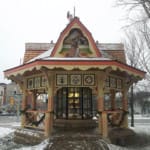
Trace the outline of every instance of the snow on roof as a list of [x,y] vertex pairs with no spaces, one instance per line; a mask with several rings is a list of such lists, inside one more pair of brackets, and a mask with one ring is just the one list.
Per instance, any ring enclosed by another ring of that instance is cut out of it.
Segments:
[[[63,58],[61,58],[55,57],[57,58],[52,57],[54,58],[50,57],[50,56],[55,44],[52,45],[54,46],[51,45],[50,49],[45,52],[41,54],[36,57],[35,57],[27,62],[27,63],[32,62],[36,60],[111,60],[114,58],[112,57],[108,54],[103,51],[106,50],[124,50],[123,44],[119,43],[97,43],[97,47],[98,47],[102,54],[102,57],[100,58],[86,58],[78,57],[80,58],[76,57],[66,58],[67,57]],[[35,47],[34,43],[32,43],[32,46],[34,45],[34,50],[35,48]],[[30,45],[31,46],[28,42],[29,45],[28,45],[31,49]]]
[[26,43],[25,45],[25,49],[28,50],[47,50],[54,46],[54,43]]
[[96,43],[97,47],[101,50],[124,50],[124,45],[121,43]]
[[105,51],[100,50],[100,51],[102,55],[102,57],[107,58],[112,58],[112,59],[114,58]]
[[43,60],[61,60],[74,61],[78,60],[77,61],[79,60],[80,61],[84,60],[82,61],[87,61],[100,60],[112,60],[112,59],[101,57],[91,57],[87,58],[83,57],[48,57],[40,59]]
[[35,60],[45,58],[50,56],[53,49],[53,47],[50,48],[50,49],[41,54],[36,57],[35,57],[27,62],[27,63],[32,62]]

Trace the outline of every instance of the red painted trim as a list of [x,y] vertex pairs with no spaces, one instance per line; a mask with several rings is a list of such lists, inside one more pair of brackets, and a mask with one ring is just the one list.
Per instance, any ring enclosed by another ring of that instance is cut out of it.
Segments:
[[9,69],[4,71],[5,75],[9,75],[9,74],[29,68],[39,66],[46,66],[44,65],[57,66],[55,67],[60,66],[75,66],[73,65],[82,66],[89,66],[93,67],[100,66],[114,66],[122,68],[128,71],[130,71],[138,74],[144,76],[146,72],[139,70],[126,64],[124,64],[114,60],[90,60],[92,61],[88,60],[89,61],[82,60],[78,61],[80,60],[67,60],[69,61],[63,60],[39,60],[26,64],[13,68]]
[[51,57],[55,57],[53,56],[55,55],[58,48],[60,44],[63,39],[63,38],[68,31],[72,29],[71,28],[76,22],[78,24],[82,32],[83,31],[84,31],[88,37],[96,53],[97,57],[101,57],[101,54],[95,43],[95,42],[91,34],[88,30],[79,20],[80,19],[76,17],[71,21],[70,25],[69,23],[68,25],[63,31],[63,33],[62,31],[57,41],[53,50],[51,54]]

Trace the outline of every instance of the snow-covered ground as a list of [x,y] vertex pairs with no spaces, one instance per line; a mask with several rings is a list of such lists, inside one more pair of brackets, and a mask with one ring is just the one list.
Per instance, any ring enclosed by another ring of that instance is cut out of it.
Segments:
[[[0,118],[0,140],[11,133],[13,133],[16,127],[20,126],[20,122],[15,120],[14,121],[10,123],[9,121],[5,121],[2,119],[3,120],[2,122]],[[140,124],[138,124],[138,123],[134,125],[136,126],[131,128],[137,133],[145,133],[149,135],[150,135],[150,122],[148,127],[148,125],[145,125],[147,126]],[[48,142],[46,140],[44,141],[40,144],[35,146],[21,146],[21,148],[14,149],[17,150],[43,150],[46,146]],[[109,144],[109,146],[110,150],[136,150],[134,149],[139,150],[150,150],[150,146],[138,148],[136,147],[137,148],[128,149],[130,148],[121,147],[111,144]],[[150,117],[135,116],[135,120],[136,119],[150,120]],[[8,118],[5,120],[9,120]]]
[[[47,144],[47,140],[43,141],[41,144],[34,146],[26,146],[19,148],[13,150],[43,150],[48,143]],[[15,129],[10,128],[6,127],[0,127],[0,139],[4,138],[6,136],[11,133],[13,133]],[[1,150],[3,150],[2,146],[0,149]],[[14,127],[16,124],[15,122],[15,124]],[[5,147],[4,149],[6,150]],[[18,124],[17,125],[18,127]]]
[[35,146],[23,147],[15,150],[43,150],[45,148],[48,143],[46,140],[41,143],[42,144],[36,145]]
[[9,134],[9,133],[14,132],[14,129],[8,128],[0,127],[0,138],[2,138]]

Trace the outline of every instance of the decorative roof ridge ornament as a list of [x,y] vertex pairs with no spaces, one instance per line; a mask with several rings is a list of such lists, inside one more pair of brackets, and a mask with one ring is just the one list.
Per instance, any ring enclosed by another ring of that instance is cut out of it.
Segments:
[[75,5],[74,7],[74,19],[75,17]]
[[73,18],[72,14],[70,14],[69,10],[67,13],[67,18],[69,21],[70,23],[73,19]]
[[70,12],[69,10],[67,13],[67,18],[69,21],[70,23],[75,17],[75,6],[74,9],[73,16]]

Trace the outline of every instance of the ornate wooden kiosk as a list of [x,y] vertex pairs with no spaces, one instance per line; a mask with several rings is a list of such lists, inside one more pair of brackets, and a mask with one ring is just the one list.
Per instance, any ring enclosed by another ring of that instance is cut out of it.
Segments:
[[21,111],[22,117],[21,124],[23,128],[37,128],[43,131],[46,137],[50,136],[54,126],[61,126],[68,122],[73,125],[77,124],[82,126],[83,124],[90,127],[94,124],[95,118],[98,124],[99,130],[103,137],[107,137],[109,127],[118,126],[127,128],[128,126],[127,116],[128,108],[128,104],[127,93],[130,86],[145,76],[145,72],[132,67],[126,64],[124,50],[122,44],[102,44],[95,42],[91,34],[85,26],[80,22],[79,18],[75,17],[69,23],[61,33],[56,43],[27,43],[24,58],[24,63],[21,65],[4,71],[6,77],[19,84],[23,94],[22,107]]

